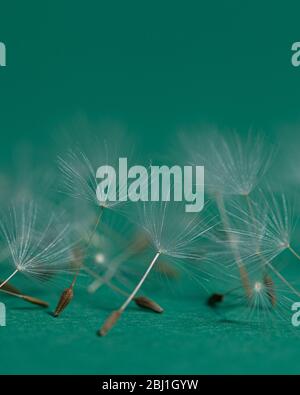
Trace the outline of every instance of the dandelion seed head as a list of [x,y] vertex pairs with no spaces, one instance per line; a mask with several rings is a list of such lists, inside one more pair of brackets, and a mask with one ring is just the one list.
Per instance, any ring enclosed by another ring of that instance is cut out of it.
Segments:
[[72,258],[71,250],[72,244],[70,240],[70,225],[60,222],[59,218],[53,211],[51,212],[48,207],[44,210],[32,201],[28,202],[24,202],[13,205],[2,215],[0,226],[1,232],[10,254],[10,259],[17,270],[36,278],[42,279],[57,272],[71,270],[70,265]]
[[258,190],[253,199],[249,198],[248,205],[243,202],[235,201],[228,205],[228,214],[230,219],[231,227],[228,231],[230,241],[238,251],[241,258],[248,266],[255,268],[262,261],[266,265],[277,257],[281,253],[290,247],[294,227],[293,214],[293,210],[284,193],[276,194],[268,190],[264,191]]
[[[63,177],[63,191],[71,197],[86,201],[95,206],[96,207],[108,208],[112,209],[124,203],[127,192],[123,186],[119,186],[118,181],[118,176],[116,179],[116,186],[113,180],[109,179],[109,183],[103,200],[99,200],[99,195],[97,198],[96,190],[97,192],[98,181],[96,177],[97,167],[106,165],[108,162],[105,161],[104,157],[99,156],[100,160],[95,160],[92,162],[85,153],[79,150],[69,150],[64,158],[58,156],[58,165]],[[119,198],[115,200],[111,200],[107,197],[110,195],[110,190],[116,187],[116,191]]]
[[75,151],[69,150],[63,159],[63,157],[58,157],[58,165],[63,177],[64,181],[64,189],[66,193],[73,197],[81,199],[86,200],[97,205],[99,204],[96,195],[97,181],[95,176],[96,170],[92,165],[90,161],[84,153],[80,151]]
[[196,141],[192,138],[192,145],[183,144],[187,149],[188,154],[192,159],[193,163],[200,165],[201,164],[205,166],[206,187],[211,194],[248,196],[256,187],[269,168],[274,154],[274,150],[270,148],[270,144],[266,145],[265,139],[261,133],[254,133],[251,129],[245,139],[235,132],[230,133],[222,136],[219,131],[213,130],[209,133],[200,135]]
[[198,259],[203,258],[202,250],[199,246],[200,241],[208,238],[209,232],[216,224],[217,221],[215,217],[209,213],[206,206],[200,213],[186,213],[182,202],[164,201],[166,202],[146,202],[139,207],[138,214],[138,222],[142,227],[148,236],[150,241],[158,253],[179,259]]
[[[103,133],[100,127],[100,134],[96,126],[84,122],[82,126],[85,130],[80,132],[81,137],[76,142],[69,143],[67,150],[59,155],[57,162],[62,175],[62,191],[71,197],[85,201],[94,207],[98,207],[113,209],[119,208],[127,199],[127,188],[126,183],[121,183],[117,173],[114,181],[111,176],[106,178],[107,184],[105,191],[98,192],[97,188],[99,181],[96,176],[97,171],[100,167],[109,172],[112,168],[116,170],[119,168],[119,158],[126,158],[131,159],[134,145],[130,143],[130,139],[128,135],[118,130],[111,130],[110,133]],[[93,135],[88,131],[92,129],[97,130],[97,133]],[[110,195],[116,195],[117,199],[111,199]]]

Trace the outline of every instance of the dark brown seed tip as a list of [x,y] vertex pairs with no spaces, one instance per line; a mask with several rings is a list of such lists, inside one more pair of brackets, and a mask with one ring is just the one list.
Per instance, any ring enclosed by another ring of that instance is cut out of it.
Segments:
[[43,307],[45,307],[45,308],[49,306],[49,304],[48,303],[37,298],[26,295],[22,295],[22,299],[23,299],[29,302],[30,303]]
[[122,313],[120,310],[112,312],[112,313],[106,320],[98,332],[98,336],[105,336],[117,322]]
[[70,287],[64,290],[61,296],[56,308],[54,312],[54,316],[56,317],[59,316],[62,311],[66,308],[73,298],[74,295],[73,290],[73,286]]
[[139,307],[151,310],[157,313],[161,313],[165,310],[162,307],[155,302],[148,298],[144,296],[139,296],[134,299],[135,302]]
[[224,295],[222,294],[215,293],[211,295],[207,301],[207,304],[212,307],[213,307],[217,306],[215,305],[223,301],[224,299]]

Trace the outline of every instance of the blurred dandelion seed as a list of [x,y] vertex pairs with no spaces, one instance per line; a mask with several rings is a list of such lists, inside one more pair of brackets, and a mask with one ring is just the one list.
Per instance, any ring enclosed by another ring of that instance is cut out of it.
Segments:
[[[200,135],[198,145],[193,139],[193,146],[188,146],[184,143],[186,149],[193,162],[203,164],[205,167],[206,186],[210,193],[215,197],[219,212],[226,232],[230,230],[231,226],[230,219],[226,212],[225,198],[232,196],[241,196],[245,198],[247,202],[250,194],[257,186],[269,168],[273,159],[274,150],[267,147],[265,137],[261,134],[255,133],[250,130],[247,135],[246,139],[242,139],[236,132],[232,132],[225,136],[221,136],[218,131],[212,130],[208,135]],[[227,233],[230,247],[240,274],[240,278],[247,296],[250,297],[250,286],[249,277],[244,263],[236,246],[236,238],[231,233]],[[201,152],[201,147],[205,147],[205,152]]]
[[248,266],[254,266],[262,260],[265,267],[269,266],[272,261],[285,250],[290,251],[295,258],[300,259],[299,255],[292,246],[292,238],[294,231],[295,224],[293,220],[293,211],[284,193],[276,195],[269,190],[267,193],[260,190],[255,201],[251,200],[251,215],[236,203],[232,205],[232,210],[230,215],[235,221],[234,229],[228,231],[237,237],[239,248],[244,251],[242,255]]
[[[157,313],[162,313],[164,310],[159,304],[145,296],[136,296],[132,299],[139,307],[147,309],[153,311]],[[130,296],[129,293],[117,286],[110,280],[106,280],[105,285],[107,285],[110,289],[123,296],[127,298]],[[96,279],[94,283],[99,284],[103,282],[103,277],[100,276],[89,268],[85,267],[86,272]]]
[[221,306],[217,309],[218,314],[225,314],[228,318],[228,314],[232,317],[238,315],[240,322],[245,319],[249,320],[253,323],[264,324],[268,327],[279,324],[289,319],[290,307],[293,301],[290,297],[290,289],[284,286],[287,284],[281,282],[284,288],[275,283],[264,270],[252,275],[250,280],[251,288],[251,294],[250,298],[245,296],[242,285],[236,286],[223,293],[213,294],[207,301],[209,306],[215,308],[219,305]]
[[[149,245],[149,241],[141,231],[137,231],[136,226],[129,221],[124,221],[123,217],[112,212],[110,216],[105,218],[101,225],[101,230],[97,234],[102,242],[93,246],[96,250],[95,255],[92,252],[92,268],[86,265],[81,268],[95,280],[88,286],[88,292],[93,293],[103,286],[107,286],[115,292],[128,298],[129,294],[125,289],[130,289],[130,278],[135,277],[141,272],[140,264],[132,267],[137,256],[145,251]],[[134,299],[135,303],[140,307],[149,309],[155,312],[162,312],[163,310],[159,305],[145,296],[136,296]],[[97,263],[98,258],[100,258],[100,263]],[[116,285],[116,283],[121,284],[121,286]]]
[[216,199],[220,215],[226,232],[228,236],[229,242],[230,247],[239,270],[240,277],[243,287],[248,298],[250,298],[251,294],[250,284],[248,274],[244,264],[238,248],[236,244],[236,239],[230,231],[231,226],[229,218],[227,214],[224,202],[222,195],[217,195]]
[[295,295],[300,296],[300,292],[285,278],[272,262],[285,250],[289,251],[298,259],[298,255],[291,245],[291,239],[294,227],[293,222],[293,212],[286,198],[285,194],[274,195],[269,189],[267,193],[259,190],[254,201],[248,196],[248,208],[245,209],[240,203],[236,202],[231,204],[231,210],[227,213],[233,221],[233,227],[227,231],[236,241],[235,247],[239,252],[248,270],[248,273],[262,272],[262,280],[259,280],[249,294],[249,300],[252,300],[254,295],[258,293],[259,287],[263,288],[272,306],[275,307],[278,299],[275,285],[270,273],[272,273]]
[[142,236],[137,236],[134,241],[122,249],[120,253],[110,261],[105,274],[97,279],[89,286],[88,291],[91,293],[93,293],[102,286],[110,282],[121,265],[127,260],[138,253],[146,249],[149,244],[146,238]]

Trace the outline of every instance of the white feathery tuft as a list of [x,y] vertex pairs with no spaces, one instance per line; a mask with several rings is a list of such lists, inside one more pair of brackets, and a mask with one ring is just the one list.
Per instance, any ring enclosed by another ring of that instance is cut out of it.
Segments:
[[10,254],[10,258],[17,271],[42,280],[58,272],[71,270],[71,266],[72,254],[71,256],[72,243],[68,241],[70,228],[68,224],[62,224],[58,217],[54,212],[49,212],[48,206],[43,212],[42,207],[38,207],[34,202],[31,201],[26,203],[25,202],[14,205],[2,217],[0,224],[0,228]]

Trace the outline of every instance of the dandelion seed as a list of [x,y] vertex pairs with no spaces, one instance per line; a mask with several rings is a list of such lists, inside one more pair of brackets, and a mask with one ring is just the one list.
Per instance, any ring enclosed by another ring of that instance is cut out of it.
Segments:
[[267,172],[271,165],[275,150],[262,133],[256,133],[251,130],[248,133],[246,138],[241,137],[237,132],[232,132],[221,135],[217,130],[212,130],[207,133],[198,133],[196,140],[192,138],[192,145],[187,144],[191,139],[182,139],[183,145],[187,152],[193,163],[201,164],[205,166],[206,189],[214,196],[217,194],[224,196],[247,196],[251,194]]
[[[140,234],[136,235],[136,228],[128,221],[124,221],[123,217],[112,211],[109,216],[106,216],[101,223],[101,228],[97,230],[90,245],[90,254],[86,255],[86,250],[85,243],[79,244],[74,247],[72,253],[73,257],[72,266],[76,273],[83,269],[94,280],[87,289],[91,294],[97,291],[100,287],[104,285],[108,287],[114,292],[128,298],[129,294],[124,288],[129,288],[128,278],[138,275],[140,271],[136,271],[132,267],[132,262],[124,263],[131,257],[141,252],[147,247],[148,243],[144,236]],[[74,288],[75,282],[73,281],[70,287],[65,290],[62,294],[53,315],[57,317],[71,301],[74,295]],[[152,301],[145,296],[141,296],[142,300],[139,295],[134,300],[137,305],[142,308],[149,309],[155,312],[164,311],[158,304]],[[85,228],[85,225],[81,223],[75,223],[75,229],[80,229]],[[89,216],[89,212],[81,212],[79,217],[84,219]],[[121,287],[115,284],[115,280],[123,286]],[[91,237],[89,233],[87,240]]]
[[[279,318],[288,319],[287,315],[290,309],[291,299],[287,296],[288,294],[299,297],[300,293],[287,279],[278,268],[280,263],[279,256],[284,251],[290,251],[293,255],[297,257],[297,253],[291,246],[291,242],[294,228],[293,219],[293,212],[285,194],[274,194],[268,188],[268,192],[264,192],[260,190],[255,194],[255,199],[249,199],[250,207],[244,207],[244,205],[237,201],[231,203],[231,207],[228,213],[231,219],[232,229],[228,230],[232,233],[236,243],[235,248],[237,248],[247,269],[251,286],[248,298],[248,307],[251,314],[265,318],[269,318],[270,310],[274,309],[274,314]],[[228,291],[222,295],[222,301],[230,295],[234,295],[238,288],[235,287],[232,291]],[[210,300],[214,301],[214,294]]]
[[152,203],[144,204],[141,215],[141,219],[143,226],[149,237],[155,250],[154,256],[150,262],[148,267],[138,283],[130,295],[119,309],[113,312],[105,322],[98,332],[99,336],[104,336],[115,324],[121,315],[126,309],[141,287],[159,258],[164,255],[177,259],[184,260],[189,259],[196,260],[200,259],[198,251],[198,243],[200,239],[207,237],[207,233],[215,226],[215,218],[210,218],[198,215],[186,214],[180,205],[167,202],[162,203]]
[[[271,278],[270,274],[266,274],[264,267],[261,272],[252,273],[249,280],[251,285],[251,291],[250,298],[245,296],[242,285],[234,286],[224,293],[212,294],[208,300],[208,305],[214,308],[218,314],[225,314],[228,319],[238,317],[239,321],[250,321],[254,324],[265,325],[269,328],[276,327],[281,323],[290,319],[290,307],[293,302],[292,295],[289,288],[284,283],[277,281],[277,283]],[[238,282],[237,276],[233,282]]]
[[[95,225],[86,243],[85,251],[88,251],[92,243],[103,215],[104,209],[115,209],[121,204],[123,204],[127,193],[127,188],[118,184],[117,187],[119,198],[116,202],[109,199],[109,192],[113,184],[109,184],[107,188],[106,199],[99,201],[96,192],[98,183],[96,176],[97,168],[104,163],[106,166],[114,160],[118,160],[119,156],[115,155],[111,158],[108,151],[108,144],[102,142],[96,145],[97,149],[96,155],[88,155],[80,149],[69,150],[64,157],[60,156],[58,159],[58,164],[64,179],[65,192],[72,197],[87,201],[91,204],[96,207],[98,212]],[[56,310],[56,316],[62,312],[69,303],[65,304],[64,301],[65,295],[62,294],[58,303],[62,307]],[[84,265],[82,261],[82,267],[79,267],[69,288],[70,294],[72,290],[72,295],[80,270]],[[101,157],[101,149],[104,144],[105,151]],[[99,162],[99,156],[102,162]]]
[[[246,209],[239,201],[232,202],[228,215],[230,216],[232,229],[227,231],[231,238],[235,240],[235,249],[238,251],[242,261],[247,269],[247,273],[264,270],[271,271],[296,295],[300,294],[282,275],[272,262],[277,257],[285,250],[289,250],[294,256],[298,255],[291,245],[291,239],[294,227],[293,222],[293,213],[284,194],[276,195],[268,189],[268,193],[260,190],[255,194],[255,199],[249,198]],[[276,304],[276,295],[272,290],[271,284],[269,284],[269,297],[272,302]]]
[[[231,227],[230,219],[227,214],[224,198],[236,196],[243,196],[248,202],[248,197],[258,184],[269,168],[271,163],[274,151],[266,146],[264,137],[260,134],[249,131],[246,139],[242,139],[235,131],[225,137],[221,136],[218,132],[214,131],[207,136],[200,136],[200,140],[198,145],[193,141],[192,147],[186,147],[194,162],[203,164],[205,166],[206,178],[206,186],[209,192],[215,197],[219,211],[225,230],[228,231]],[[246,294],[250,298],[250,285],[247,271],[238,250],[235,245],[236,240],[230,232],[228,236],[234,258],[240,273],[240,277]],[[204,148],[205,152],[201,151],[200,147]]]
[[49,214],[49,210],[47,207],[47,214],[48,218],[45,221],[45,213],[32,202],[26,203],[23,202],[17,206],[13,205],[6,214],[3,215],[0,225],[1,230],[10,253],[10,259],[15,268],[8,278],[0,284],[1,289],[18,273],[22,273],[30,277],[36,278],[40,280],[46,280],[49,276],[58,272],[66,271],[70,271],[71,252],[71,246],[68,242],[68,237],[69,225],[61,225],[57,218],[53,212]]
[[267,268],[275,258],[280,255],[283,251],[287,250],[298,259],[300,259],[299,255],[292,246],[291,242],[294,230],[295,224],[293,220],[293,211],[284,193],[279,194],[275,194],[270,191],[266,192],[260,190],[256,196],[256,200],[252,200],[252,211],[251,215],[240,205],[236,203],[232,205],[230,215],[234,221],[234,225],[230,232],[235,235],[237,242],[247,266],[252,266],[255,270],[255,266],[260,266],[261,260]]

